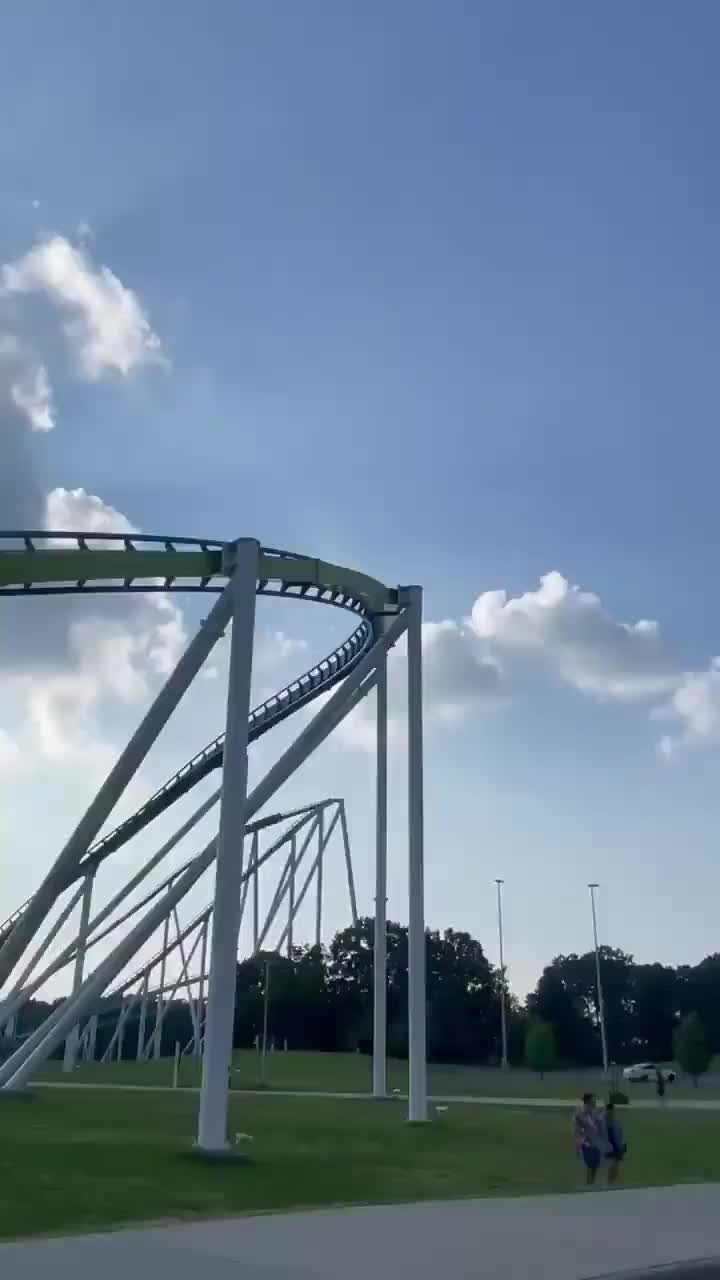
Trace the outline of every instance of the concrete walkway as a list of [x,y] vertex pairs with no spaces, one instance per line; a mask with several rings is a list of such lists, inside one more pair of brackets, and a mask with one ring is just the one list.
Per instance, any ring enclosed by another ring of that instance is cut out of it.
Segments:
[[0,1245],[1,1280],[75,1280],[168,1277],[177,1280],[363,1280],[369,1276],[440,1280],[585,1280],[623,1270],[720,1255],[720,1185],[701,1185],[636,1191],[596,1192],[562,1196],[456,1202],[323,1211],[205,1223],[72,1239]]
[[[490,1095],[486,1096],[450,1094],[446,1095],[431,1095],[428,1101],[432,1104],[449,1105],[453,1104],[537,1108],[573,1108],[578,1106],[578,1098],[530,1098]],[[48,1081],[33,1081],[32,1088],[83,1090],[103,1090],[148,1093],[199,1093],[199,1086],[182,1086],[175,1090],[169,1085],[140,1085],[115,1082]],[[373,1097],[368,1093],[333,1091],[268,1089],[264,1090],[246,1090],[239,1088],[232,1093],[237,1097],[290,1098],[307,1098],[333,1100],[368,1101]],[[673,1098],[662,1105],[673,1110],[720,1111],[720,1099],[681,1099]],[[657,1110],[660,1105],[656,1099],[631,1099],[632,1110],[644,1109]],[[399,1103],[407,1100],[407,1094],[393,1094]]]

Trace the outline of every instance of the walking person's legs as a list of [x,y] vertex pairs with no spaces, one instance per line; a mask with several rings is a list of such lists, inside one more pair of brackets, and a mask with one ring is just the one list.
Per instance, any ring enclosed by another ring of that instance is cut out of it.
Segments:
[[601,1162],[601,1156],[598,1148],[591,1146],[585,1146],[582,1151],[582,1155],[586,1170],[586,1186],[590,1187],[594,1185],[596,1180],[597,1172]]

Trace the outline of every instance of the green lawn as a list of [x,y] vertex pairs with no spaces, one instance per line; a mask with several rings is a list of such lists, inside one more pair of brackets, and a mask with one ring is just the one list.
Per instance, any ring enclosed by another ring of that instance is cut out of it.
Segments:
[[[250,1134],[255,1141],[240,1146],[251,1154],[250,1163],[209,1165],[187,1158],[195,1130],[196,1095],[179,1093],[147,1094],[40,1090],[32,1102],[6,1098],[2,1103],[0,1230],[1,1237],[93,1229],[130,1222],[190,1218],[345,1203],[406,1201],[433,1198],[571,1191],[579,1184],[580,1172],[573,1152],[567,1111],[455,1106],[426,1126],[406,1125],[403,1104],[232,1095],[230,1131]],[[625,1120],[630,1151],[622,1174],[625,1185],[644,1185],[720,1179],[720,1115],[653,1111],[627,1113]]]
[[[571,1099],[592,1088],[602,1095],[608,1091],[598,1072],[549,1072],[543,1081],[523,1068],[504,1072],[498,1069],[431,1065],[429,1069],[429,1088],[433,1094],[488,1096],[541,1097]],[[364,1055],[291,1052],[270,1054],[267,1058],[265,1084],[274,1089],[369,1092],[371,1085],[371,1059]],[[170,1084],[172,1079],[172,1061],[162,1060],[148,1063],[90,1064],[79,1068],[73,1078],[77,1081]],[[234,1089],[252,1089],[262,1085],[260,1061],[255,1051],[241,1051],[235,1054]],[[671,1087],[670,1098],[720,1098],[720,1090],[716,1083],[704,1082],[695,1090],[690,1082],[680,1082]],[[407,1086],[407,1062],[390,1061],[388,1068],[389,1088],[405,1091]],[[182,1061],[180,1084],[193,1085],[199,1082],[198,1061],[189,1058]],[[654,1098],[654,1086],[645,1084],[626,1086],[630,1098]],[[50,1063],[39,1078],[56,1079],[60,1063]]]

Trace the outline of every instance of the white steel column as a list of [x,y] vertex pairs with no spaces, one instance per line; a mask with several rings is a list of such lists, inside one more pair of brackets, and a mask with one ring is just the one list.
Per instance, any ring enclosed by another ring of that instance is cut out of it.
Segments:
[[[77,993],[82,985],[84,974],[84,968],[94,877],[92,873],[86,876],[83,886],[72,989],[73,996]],[[75,1069],[79,1040],[79,1024],[76,1023],[68,1034],[65,1045],[62,1069],[64,1073],[70,1073]]]
[[296,884],[296,836],[292,835],[291,840],[289,879],[288,905],[287,944],[287,958],[292,959],[294,937],[295,896]]
[[344,800],[340,800],[339,805],[340,819],[343,842],[352,921],[354,926],[358,926],[358,912],[351,853]]
[[509,1064],[508,1057],[508,1049],[506,1003],[507,996],[506,989],[506,974],[504,960],[504,946],[502,900],[502,887],[504,883],[504,879],[496,878],[497,894],[498,926],[501,984],[500,992],[501,1012],[501,1065],[503,1069],[508,1069]]
[[386,653],[378,660],[376,690],[377,697],[376,708],[376,874],[373,969],[373,1096],[384,1097],[387,1092],[386,1047],[387,1035],[387,669]]
[[607,1078],[609,1071],[609,1058],[602,983],[601,975],[600,952],[599,948],[595,899],[595,890],[600,887],[596,881],[588,885],[591,901],[597,989],[598,1014],[601,1038],[601,1046],[604,1078]]
[[409,1086],[408,1119],[412,1122],[427,1121],[426,1010],[426,943],[424,913],[424,849],[422,651],[422,588],[414,586],[408,589],[407,667],[408,677],[408,814],[409,882],[408,976]]
[[139,1020],[137,1041],[136,1060],[141,1061],[144,1056],[145,1039],[147,1012],[149,981],[150,975],[148,970],[143,977]]
[[[192,990],[192,984],[189,970],[190,956],[186,955],[177,908],[176,906],[173,911],[181,962],[181,976],[184,980],[195,1043],[199,1041],[199,1029],[198,1012]],[[205,922],[201,922],[199,933],[192,948],[191,956],[195,950],[199,941],[203,942]]]
[[217,1153],[227,1150],[228,1081],[232,1050],[241,888],[242,884],[244,831],[246,823],[248,760],[247,755],[255,613],[255,596],[259,546],[256,540],[242,539],[236,545],[236,557],[231,583],[234,595],[220,821],[217,849],[210,974],[200,1102],[197,1147],[205,1153]]
[[318,816],[318,858],[317,869],[315,946],[319,949],[322,945],[322,908],[323,886],[324,842],[324,820],[325,810],[321,809]]
[[254,870],[253,879],[253,953],[257,951],[259,934],[259,914],[260,910],[259,895],[259,871],[257,866],[259,849],[259,832],[255,831],[253,835],[251,857]]
[[87,1056],[89,1061],[94,1061],[96,1052],[96,1047],[98,1024],[98,1014],[93,1014],[90,1020],[90,1027]]
[[[164,1008],[164,995],[168,945],[169,947],[170,909],[165,919],[163,931],[163,937],[162,954],[160,962],[159,983],[159,992],[155,1001],[155,1025],[153,1035],[153,1056],[156,1061],[161,1057],[162,1027]],[[169,892],[173,889],[170,883]]]
[[200,973],[197,1003],[197,1022],[195,1030],[194,1054],[197,1058],[202,1056],[203,1031],[205,1016],[205,981],[207,962],[207,951],[210,917],[208,916],[203,923],[202,930]]
[[118,1062],[121,1062],[123,1057],[124,1037],[125,1026],[132,1004],[132,999],[128,1005],[124,999],[121,1004],[121,1013],[118,1025],[116,1058]]

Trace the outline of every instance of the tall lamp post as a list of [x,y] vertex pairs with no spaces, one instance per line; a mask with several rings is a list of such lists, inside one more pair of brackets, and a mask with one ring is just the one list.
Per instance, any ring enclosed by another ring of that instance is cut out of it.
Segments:
[[596,977],[599,1019],[601,1038],[603,1069],[604,1074],[607,1078],[609,1066],[606,1028],[602,985],[595,899],[595,891],[599,886],[597,882],[591,882],[588,886],[590,892],[596,969]]
[[496,878],[497,894],[498,926],[501,981],[500,997],[501,1007],[501,1068],[508,1069],[507,1034],[506,1005],[506,986],[504,956],[503,924],[502,907],[502,886],[505,880]]

